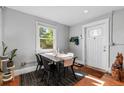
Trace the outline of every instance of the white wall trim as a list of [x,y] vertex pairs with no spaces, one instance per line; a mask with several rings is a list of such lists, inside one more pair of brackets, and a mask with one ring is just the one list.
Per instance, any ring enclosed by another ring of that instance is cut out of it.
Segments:
[[[56,28],[57,30],[56,26],[49,24],[43,23],[39,21],[36,21],[36,28],[35,37],[36,35],[35,39],[36,37],[35,43],[36,41],[35,45],[35,49],[36,53],[38,53],[41,52],[39,53],[44,52],[49,52],[57,49],[57,37],[56,33],[57,35]],[[38,46],[40,46],[39,39],[39,25],[50,27],[54,29],[53,34],[53,39],[54,37],[53,44],[53,49],[42,49]]]
[[27,67],[15,70],[15,76],[21,75],[22,74],[28,73],[36,70],[36,66],[30,66],[32,67]]
[[95,23],[99,24],[106,23],[104,22],[109,21],[109,18],[106,18],[104,19],[92,22],[89,23],[82,26],[83,28],[88,27],[92,27],[90,26],[95,24]]

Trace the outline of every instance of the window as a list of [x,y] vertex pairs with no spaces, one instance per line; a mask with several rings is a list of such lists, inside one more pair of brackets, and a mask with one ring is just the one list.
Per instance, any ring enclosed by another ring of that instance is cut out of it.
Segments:
[[37,42],[36,45],[36,51],[39,52],[50,51],[54,49],[56,49],[56,31],[55,27],[47,24],[37,22],[39,23],[37,23],[37,27],[36,42]]
[[90,30],[90,37],[94,37],[101,36],[102,32],[102,30],[103,29],[100,28],[96,29]]

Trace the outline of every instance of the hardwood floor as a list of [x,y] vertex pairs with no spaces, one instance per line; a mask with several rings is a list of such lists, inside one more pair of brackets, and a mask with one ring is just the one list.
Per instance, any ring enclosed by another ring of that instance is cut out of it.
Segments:
[[[86,76],[74,85],[75,86],[117,86],[124,85],[124,82],[114,81],[116,80],[112,79],[112,77],[108,74],[104,74],[106,73],[97,70],[91,69],[93,68],[89,68],[85,66],[83,67],[75,67],[75,69],[79,69],[84,72],[89,74]],[[7,82],[2,85],[4,86],[19,86],[20,80],[20,76],[16,76],[14,81]]]
[[124,86],[124,81],[122,82],[117,81],[113,79],[112,78],[110,75],[106,74],[100,79],[104,81],[104,84],[102,85],[107,86]]
[[90,68],[86,66],[85,66],[81,68],[76,68],[79,69],[80,69],[84,72],[88,73],[88,75],[77,83],[76,82],[75,86],[124,86],[124,81],[120,81],[122,82],[114,80],[111,76],[110,74],[105,74],[105,72],[103,72]]
[[100,79],[101,78],[97,78],[91,75],[86,76],[85,78],[81,80],[77,83],[76,82],[75,86],[124,86],[124,82],[120,82],[113,79],[112,78],[110,75],[106,74]]
[[20,80],[20,76],[16,76],[15,79],[8,82],[3,82],[3,86],[19,86]]
[[100,71],[87,66],[82,66],[84,67],[75,67],[75,69],[78,69],[84,72],[89,74],[90,75],[100,78],[106,73],[101,71]]

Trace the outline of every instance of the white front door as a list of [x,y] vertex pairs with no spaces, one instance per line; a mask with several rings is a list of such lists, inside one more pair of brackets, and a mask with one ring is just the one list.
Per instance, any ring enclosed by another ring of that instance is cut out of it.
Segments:
[[108,67],[108,62],[109,58],[108,60],[109,56],[108,58],[109,50],[109,30],[108,32],[109,28],[108,23],[109,22],[107,18],[106,20],[102,20],[97,22],[90,23],[92,24],[85,25],[85,46],[86,52],[85,50],[86,65],[87,65],[98,68],[103,69],[107,71]]

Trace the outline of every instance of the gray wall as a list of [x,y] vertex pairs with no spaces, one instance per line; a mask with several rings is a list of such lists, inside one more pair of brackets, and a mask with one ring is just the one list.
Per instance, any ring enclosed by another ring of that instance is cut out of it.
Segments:
[[[82,30],[82,26],[91,22],[96,21],[107,18],[109,17],[111,20],[111,15],[112,17],[111,13],[109,13],[104,15],[91,19],[90,19],[84,22],[80,23],[76,25],[71,26],[70,29],[69,38],[75,36],[79,36],[80,40],[79,38],[79,45],[78,46],[74,45],[73,46],[70,42],[69,45],[71,52],[72,52],[77,56],[78,56],[79,61],[80,59],[79,63],[84,64],[85,60],[84,58],[84,54],[83,51],[85,51],[83,43],[84,41],[84,36],[83,38],[84,32]],[[81,36],[80,35],[82,35],[82,39]]]
[[55,25],[57,29],[57,46],[58,46],[60,50],[65,50],[63,49],[68,48],[68,39],[69,31],[69,27],[52,21],[41,18],[27,14],[10,9],[6,8],[4,8],[3,13],[4,19],[3,17],[4,22],[3,23],[4,27],[3,36],[4,41],[5,41],[9,48],[8,51],[13,50],[11,49],[16,48],[18,49],[17,56],[15,59],[15,63],[17,70],[19,67],[21,62],[31,62],[35,61],[35,55],[34,57],[35,51],[35,44],[36,37],[35,39],[36,25],[36,21],[41,21],[39,22],[47,23],[53,25]]
[[113,36],[112,40],[115,45],[113,46],[111,46],[110,51],[110,55],[111,53],[110,58],[110,62],[113,63],[117,54],[117,52],[122,52],[124,56],[124,9],[121,10],[117,11],[114,12],[113,19]]
[[[82,40],[83,39],[79,38],[79,44],[78,46],[73,43],[69,43],[69,45],[71,52],[73,52],[77,57],[78,55],[78,60],[82,60],[80,61],[84,60],[82,56],[83,56],[82,51],[83,47],[82,44]],[[82,24],[80,24],[70,27],[69,39],[70,38],[75,36],[79,36],[80,38],[80,36],[82,33]]]
[[[34,52],[35,54],[35,41],[36,21],[38,21],[54,25],[57,27],[57,45],[60,49],[61,50],[68,49],[66,48],[70,47],[71,51],[75,53],[75,55],[77,55],[79,60],[81,60],[82,65],[84,61],[84,54],[82,54],[82,51],[84,51],[84,49],[82,45],[84,38],[83,38],[79,40],[80,42],[79,46],[74,45],[71,43],[68,44],[68,37],[75,36],[79,36],[79,38],[82,33],[82,25],[86,24],[90,22],[96,21],[102,19],[110,17],[109,18],[111,23],[112,14],[110,13],[96,18],[90,19],[86,21],[70,27],[70,34],[69,31],[69,27],[52,21],[41,18],[16,11],[11,9],[6,8],[4,9],[3,10],[3,24],[2,37],[8,46],[9,47],[8,51],[8,53],[11,49],[16,48],[18,49],[17,56],[15,59],[16,68],[19,68],[21,62],[31,62],[35,61]],[[110,46],[110,64],[112,64],[112,62],[114,62],[115,57],[117,53],[118,52],[122,52],[124,55],[124,42],[123,38],[124,34],[124,10],[120,10],[115,12],[113,18],[113,40],[112,40],[111,39],[111,34],[110,35],[110,45],[111,45],[112,41],[114,42],[117,44],[115,46]],[[1,17],[1,9],[0,11],[0,19]],[[1,28],[0,30],[0,33],[1,34]],[[111,32],[111,30],[110,28],[110,34]],[[1,35],[0,38],[1,40]]]
[[[83,25],[88,23],[91,22],[99,20],[106,18],[110,18],[110,38],[109,36],[110,40],[110,68],[111,66],[114,61],[117,54],[117,52],[122,52],[124,56],[124,9],[121,10],[115,11],[113,14],[113,19],[112,16],[112,12],[108,14],[95,18],[88,20],[85,22],[83,22],[79,24],[75,25],[71,27],[70,28],[70,32],[69,37],[77,35],[78,36],[80,36],[82,33],[82,27]],[[71,51],[75,53],[79,58],[80,59],[82,64],[84,63],[84,56],[81,51],[84,51],[84,46],[83,48],[82,43],[84,39],[85,38],[81,39],[80,40],[80,45],[78,46],[74,46],[70,45],[70,47]],[[112,43],[115,43],[115,45],[112,45]]]
[[[114,61],[117,54],[117,52],[122,52],[124,56],[124,9],[116,11],[115,11],[113,15],[113,21],[112,18],[112,12],[96,18],[90,19],[85,22],[83,22],[81,23],[70,27],[70,32],[69,37],[77,35],[78,36],[80,36],[82,32],[83,35],[82,28],[83,25],[88,23],[91,22],[99,20],[106,18],[110,18],[110,38],[109,36],[110,40],[110,68],[111,66],[111,65]],[[78,46],[74,46],[70,44],[70,48],[72,52],[73,52],[78,56],[80,60],[82,60],[81,62],[83,65],[84,61],[84,54],[83,56],[82,51],[84,51],[84,46],[83,48],[82,43],[84,39],[83,37],[81,40],[80,38],[80,45]],[[116,43],[115,44],[113,47],[112,43]]]

